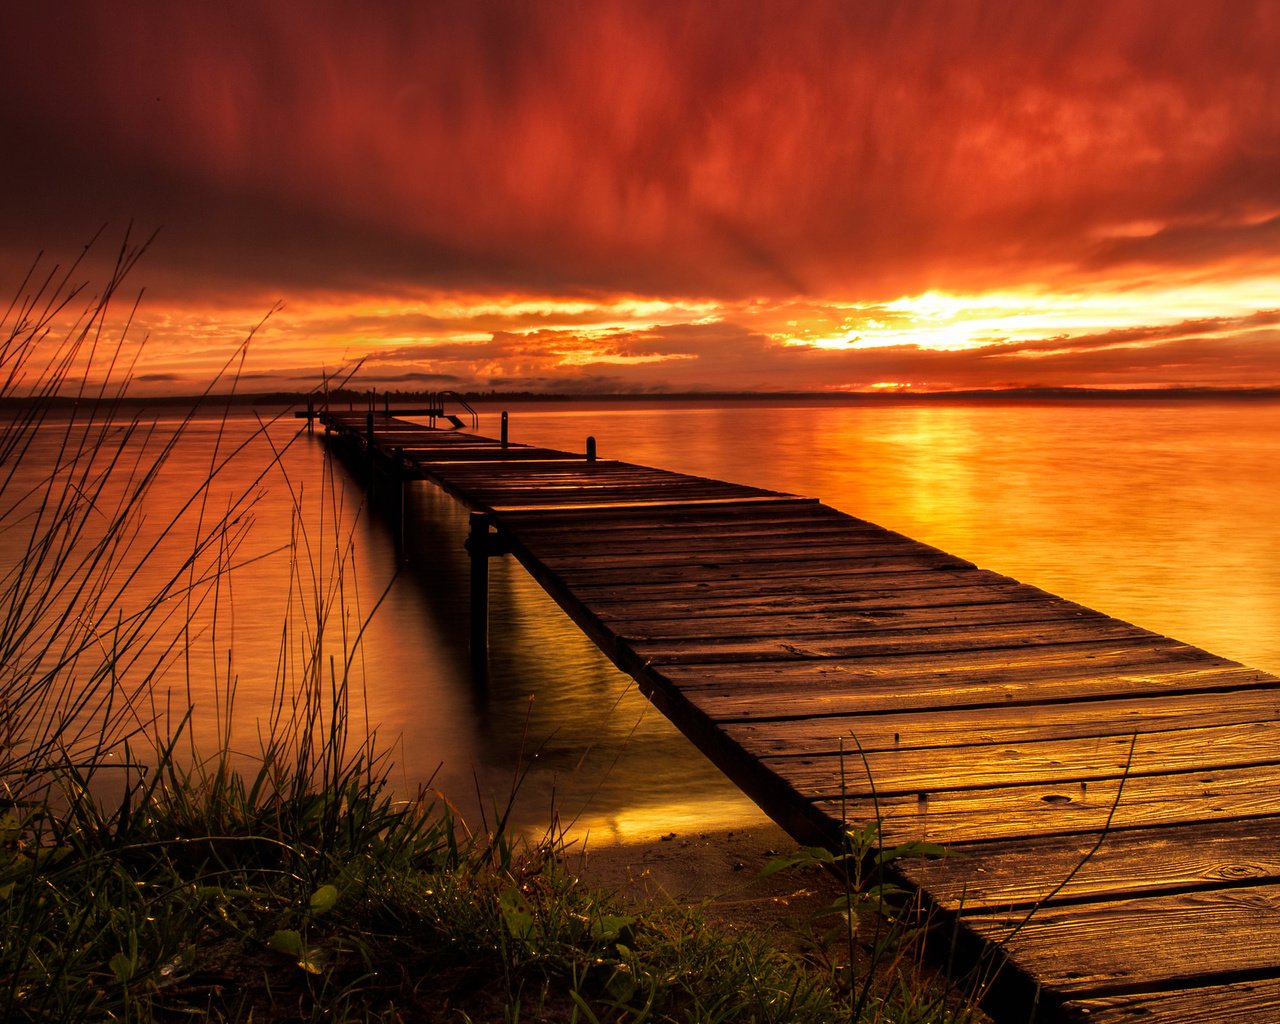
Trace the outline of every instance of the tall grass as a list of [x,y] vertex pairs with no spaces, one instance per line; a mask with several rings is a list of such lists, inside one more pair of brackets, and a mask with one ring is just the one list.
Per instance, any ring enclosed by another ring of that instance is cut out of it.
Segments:
[[[522,846],[501,830],[477,836],[426,797],[395,799],[373,729],[356,714],[359,644],[371,610],[360,612],[338,490],[328,478],[316,525],[269,422],[248,438],[218,429],[208,465],[176,506],[150,500],[194,423],[219,411],[217,393],[233,391],[243,348],[174,427],[128,406],[136,302],[122,298],[126,279],[147,246],[125,240],[101,288],[88,288],[82,261],[61,269],[37,261],[0,318],[0,553],[0,676],[0,1019],[13,1021],[320,1020],[792,1021],[936,1019],[937,1003],[924,1013],[849,989],[831,964],[798,962],[757,939],[724,939],[695,914],[676,908],[637,910],[589,889],[560,865],[558,839]],[[221,621],[236,572],[257,554],[246,546],[261,485],[270,476],[273,500],[292,502],[294,527],[281,580],[280,647],[272,696],[259,707],[238,707],[235,659],[220,652]],[[217,703],[211,743],[193,729],[194,678]],[[270,452],[238,490],[223,494],[228,467],[264,445]],[[256,748],[233,753],[236,721],[253,721]]]
[[126,278],[146,248],[124,241],[101,288],[87,288],[82,259],[65,268],[35,262],[0,318],[0,549],[9,553],[0,569],[0,836],[0,1018],[84,1020],[142,1011],[212,920],[231,921],[244,892],[257,915],[262,900],[288,907],[324,888],[324,880],[375,848],[384,864],[432,848],[442,831],[415,807],[393,805],[368,730],[350,733],[351,669],[358,636],[347,619],[345,547],[295,531],[275,696],[259,710],[259,748],[248,761],[233,762],[229,741],[234,717],[235,674],[229,662],[221,681],[218,742],[203,750],[192,737],[190,703],[170,706],[173,679],[189,683],[202,647],[193,622],[216,623],[252,520],[260,481],[284,470],[277,450],[249,486],[225,499],[217,489],[229,465],[266,436],[215,441],[206,474],[177,505],[152,501],[158,481],[196,418],[219,410],[215,391],[233,391],[240,351],[178,424],[162,426],[126,403],[136,347],[133,303],[116,316]]

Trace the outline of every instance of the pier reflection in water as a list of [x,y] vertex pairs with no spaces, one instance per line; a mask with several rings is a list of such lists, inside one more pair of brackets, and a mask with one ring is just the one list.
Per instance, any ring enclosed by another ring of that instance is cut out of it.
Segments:
[[[384,608],[374,617],[363,648],[370,720],[401,734],[395,753],[398,781],[407,786],[428,777],[474,821],[482,811],[492,821],[514,787],[519,789],[515,819],[533,829],[555,816],[572,831],[620,840],[714,827],[735,828],[766,819],[662,717],[511,557],[490,560],[490,648],[488,680],[479,683],[471,677],[466,643],[469,559],[462,546],[468,529],[466,510],[431,484],[412,483],[406,495],[405,564]],[[395,632],[414,614],[422,616],[433,634],[430,653]],[[371,522],[364,540],[372,549],[387,546],[388,524]]]

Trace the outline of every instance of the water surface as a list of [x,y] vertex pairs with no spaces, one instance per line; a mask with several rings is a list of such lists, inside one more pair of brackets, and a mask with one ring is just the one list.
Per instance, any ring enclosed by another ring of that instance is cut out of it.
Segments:
[[[588,434],[608,457],[802,494],[1113,615],[1268,671],[1280,672],[1280,544],[1274,529],[1272,473],[1280,453],[1280,404],[1193,401],[850,405],[727,401],[516,405],[509,410],[512,440],[581,450]],[[313,631],[297,589],[330,588],[349,612],[328,624],[327,636],[363,632],[354,671],[359,684],[352,722],[372,728],[396,761],[394,781],[405,793],[429,782],[473,818],[498,813],[521,775],[517,818],[533,826],[555,815],[600,834],[624,838],[759,821],[761,814],[664,721],[510,558],[491,561],[491,670],[483,688],[470,678],[466,648],[466,512],[428,483],[413,484],[407,494],[406,563],[398,555],[392,529],[369,500],[363,481],[327,460],[320,436],[295,438],[297,422],[283,418],[222,473],[204,512],[206,519],[245,491],[259,495],[233,560],[240,565],[213,599],[183,610],[197,628],[191,657],[172,667],[164,683],[175,705],[194,701],[194,729],[207,740],[217,736],[229,679],[236,685],[235,745],[249,752],[278,679],[298,670],[298,639]],[[259,420],[239,413],[227,424],[199,420],[148,501],[151,520],[162,521],[236,439],[251,436]],[[184,549],[179,537],[150,557],[132,588],[140,602]],[[0,535],[0,555],[11,565],[21,534]],[[498,409],[482,409],[481,433],[498,434]],[[51,459],[60,443],[51,432],[33,458]],[[283,454],[279,466],[257,479],[272,449]]]

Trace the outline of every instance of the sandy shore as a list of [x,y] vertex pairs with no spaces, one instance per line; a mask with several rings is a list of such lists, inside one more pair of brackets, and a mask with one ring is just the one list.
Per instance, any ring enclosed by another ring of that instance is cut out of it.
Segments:
[[836,880],[824,871],[812,869],[782,871],[762,879],[758,873],[777,856],[797,850],[797,843],[775,825],[767,824],[732,830],[669,833],[659,839],[636,843],[575,845],[566,853],[566,863],[590,885],[614,891],[629,899],[701,905],[712,918],[731,927],[769,928],[775,925],[797,925],[802,933],[811,917],[841,894]]

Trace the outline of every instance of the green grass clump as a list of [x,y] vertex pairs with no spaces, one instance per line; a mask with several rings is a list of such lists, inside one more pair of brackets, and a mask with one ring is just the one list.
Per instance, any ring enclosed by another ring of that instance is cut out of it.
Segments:
[[[350,732],[352,682],[362,626],[349,611],[348,541],[294,531],[274,697],[254,709],[257,750],[232,753],[236,677],[229,663],[222,672],[212,755],[192,737],[192,665],[218,638],[198,635],[196,621],[216,622],[251,521],[256,489],[214,501],[213,488],[244,444],[219,440],[204,478],[169,519],[146,516],[154,486],[195,416],[208,414],[212,394],[173,431],[126,412],[131,314],[114,326],[108,312],[142,249],[125,244],[100,293],[75,282],[80,266],[29,275],[0,319],[0,598],[0,1019],[7,1021],[730,1021],[939,1020],[950,1012],[897,977],[874,992],[816,943],[806,955],[783,952],[761,936],[724,934],[693,910],[673,906],[637,908],[587,886],[563,866],[563,844],[515,842],[502,828],[473,837],[443,804],[395,798],[371,732]],[[295,507],[302,504],[277,455],[253,480],[278,472]],[[187,682],[188,706],[168,707],[174,673]]]
[[254,787],[138,789],[108,817],[86,798],[57,816],[7,823],[0,916],[5,932],[0,1012],[6,1020],[465,1021],[813,1021],[957,1019],[941,1002],[890,981],[871,998],[837,961],[779,950],[774,936],[719,931],[699,910],[672,905],[637,907],[586,885],[564,866],[561,846],[470,837],[444,810],[395,803],[357,781],[367,767],[353,762],[337,814],[327,815],[324,793],[293,803],[248,799]]

